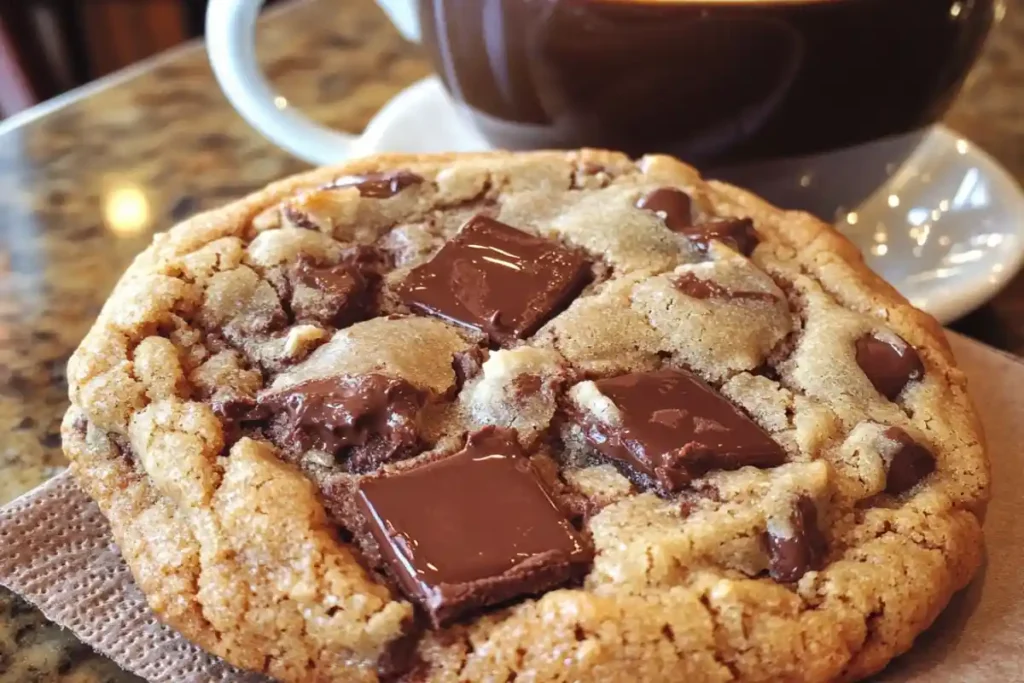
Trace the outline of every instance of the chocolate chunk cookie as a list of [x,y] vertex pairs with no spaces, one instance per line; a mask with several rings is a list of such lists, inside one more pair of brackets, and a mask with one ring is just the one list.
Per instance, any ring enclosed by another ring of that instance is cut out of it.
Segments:
[[939,327],[866,269],[857,251],[831,228],[804,214],[782,211],[735,187],[707,181],[675,159],[588,151],[377,157],[301,175],[171,229],[134,262],[69,365],[71,402],[63,438],[77,478],[109,518],[117,542],[156,614],[210,652],[282,681],[837,681],[867,677],[912,644],[981,563],[981,516],[989,489],[986,457],[966,391]]

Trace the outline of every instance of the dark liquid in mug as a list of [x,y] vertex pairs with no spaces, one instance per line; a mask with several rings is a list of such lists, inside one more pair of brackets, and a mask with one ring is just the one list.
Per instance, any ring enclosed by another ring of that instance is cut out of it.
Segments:
[[992,18],[992,0],[732,0],[728,2],[649,0],[420,0],[424,40],[447,87],[469,110],[479,128],[494,145],[513,149],[594,146],[622,149],[630,153],[669,152],[697,162],[721,162],[797,154],[847,145],[911,129],[936,119],[944,111],[976,56]]

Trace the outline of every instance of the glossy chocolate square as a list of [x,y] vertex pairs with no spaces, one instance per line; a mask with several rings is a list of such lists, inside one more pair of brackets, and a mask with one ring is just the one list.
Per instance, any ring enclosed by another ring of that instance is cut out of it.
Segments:
[[433,315],[486,333],[494,343],[503,345],[530,335],[549,319],[565,308],[590,279],[589,262],[580,254],[548,240],[534,236],[485,216],[475,216],[427,263],[413,270],[399,288],[400,299],[414,311]]
[[730,470],[749,465],[767,467],[779,465],[785,460],[785,452],[766,432],[717,392],[691,373],[673,368],[629,374],[595,381],[593,388],[616,407],[617,419],[609,421],[600,419],[581,405],[575,416],[590,444],[604,455],[655,481],[663,492],[677,491],[693,479],[711,470]]
[[522,455],[513,431],[488,427],[470,436],[464,450],[452,456],[392,475],[365,479],[360,483],[358,502],[389,571],[409,598],[423,608],[435,627],[441,627],[474,610],[555,587],[586,571],[591,559],[590,548],[565,517],[537,477],[528,459]]

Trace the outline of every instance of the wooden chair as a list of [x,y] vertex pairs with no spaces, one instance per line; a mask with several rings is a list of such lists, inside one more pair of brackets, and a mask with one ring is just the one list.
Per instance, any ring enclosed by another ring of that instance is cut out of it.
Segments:
[[40,7],[36,2],[0,3],[0,113],[10,115],[72,87],[84,76],[82,69],[86,66],[81,55],[73,55],[69,51],[81,46],[75,44],[78,33],[69,29],[76,18],[73,13],[77,8],[69,2],[54,2],[52,7]]
[[0,0],[0,113],[8,115],[161,51],[200,33],[204,0]]

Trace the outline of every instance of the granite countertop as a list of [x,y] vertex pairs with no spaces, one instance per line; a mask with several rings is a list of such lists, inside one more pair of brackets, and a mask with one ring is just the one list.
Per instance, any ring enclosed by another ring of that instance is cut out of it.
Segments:
[[[0,505],[58,473],[65,463],[60,447],[59,424],[66,405],[65,364],[124,268],[156,233],[199,210],[212,208],[305,166],[259,137],[229,106],[216,85],[202,48],[192,44],[0,125]],[[357,132],[393,94],[431,71],[417,48],[403,42],[371,0],[306,0],[265,18],[259,43],[266,70],[284,96],[320,121]],[[997,158],[1019,180],[1024,182],[1024,0],[1007,0],[1010,5],[946,122]],[[15,597],[0,588],[0,683],[41,680],[82,683],[137,680],[90,652]],[[1010,351],[1024,354],[1024,278],[1022,274],[994,301],[955,325],[959,330]]]

